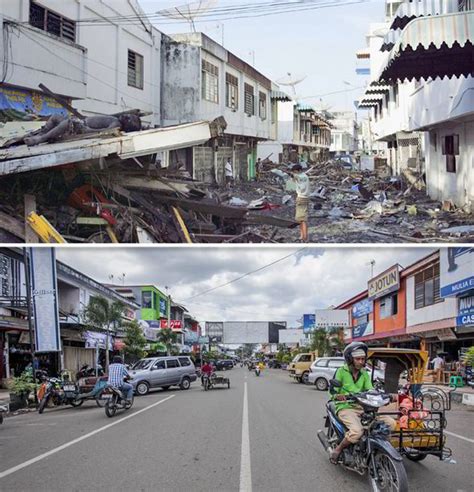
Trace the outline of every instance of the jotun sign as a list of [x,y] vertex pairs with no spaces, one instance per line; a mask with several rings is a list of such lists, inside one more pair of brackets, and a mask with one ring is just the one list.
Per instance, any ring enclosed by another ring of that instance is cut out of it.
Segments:
[[395,266],[384,272],[378,276],[372,279],[368,283],[368,299],[376,299],[384,296],[392,292],[399,290],[400,286],[399,266],[395,264]]

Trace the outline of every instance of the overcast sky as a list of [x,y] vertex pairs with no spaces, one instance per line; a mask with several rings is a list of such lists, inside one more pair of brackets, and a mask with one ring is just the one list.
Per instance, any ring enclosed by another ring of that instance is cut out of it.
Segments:
[[[298,87],[298,95],[302,97],[322,95],[324,107],[331,106],[332,110],[346,109],[354,111],[353,103],[362,93],[362,89],[352,90],[364,85],[368,78],[355,74],[356,62],[355,51],[366,47],[365,36],[371,23],[384,21],[384,0],[361,0],[360,3],[279,15],[224,21],[224,46],[247,62],[252,63],[251,51],[255,51],[255,68],[274,81],[277,81],[291,72],[295,78],[308,77]],[[153,13],[166,8],[192,3],[186,0],[139,0],[145,13]],[[218,21],[195,24],[197,28],[220,43],[222,39],[222,29]],[[185,22],[176,24],[167,20],[160,23],[155,22],[156,27],[166,33],[189,31],[189,24]],[[216,7],[250,3],[236,0],[219,0]],[[319,97],[303,100],[310,104],[320,104]],[[326,96],[325,94],[345,90],[350,92]],[[345,85],[344,80],[353,86]]]
[[278,259],[297,251],[296,247],[279,247],[263,248],[248,246],[237,248],[212,247],[114,248],[57,248],[58,259],[100,282],[110,283],[109,275],[114,275],[115,284],[125,272],[125,285],[155,284],[165,292],[164,286],[168,285],[173,299],[184,304],[199,321],[262,320],[287,321],[290,326],[296,326],[304,313],[312,313],[316,309],[337,305],[365,289],[370,275],[370,260],[376,260],[374,275],[397,263],[406,266],[432,252],[433,248],[366,248],[307,248],[272,266],[232,284],[191,300],[189,298],[205,290],[215,287],[246,273],[260,268]]

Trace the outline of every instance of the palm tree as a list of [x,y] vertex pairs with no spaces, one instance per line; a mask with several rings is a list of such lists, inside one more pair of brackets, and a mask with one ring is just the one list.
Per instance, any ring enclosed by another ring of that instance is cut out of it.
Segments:
[[178,343],[178,334],[174,332],[168,328],[166,328],[159,331],[157,336],[157,340],[165,345],[167,350],[167,356],[171,355],[172,348]]
[[320,328],[316,330],[311,334],[311,350],[317,351],[319,357],[323,357],[329,354],[330,348],[329,338],[327,332],[324,328]]
[[88,304],[83,313],[83,318],[87,324],[94,328],[98,327],[106,331],[107,336],[106,341],[106,357],[105,370],[108,371],[109,365],[109,352],[110,326],[121,326],[123,312],[125,308],[125,304],[120,301],[114,301],[110,303],[105,297],[98,296],[96,297],[91,297]]

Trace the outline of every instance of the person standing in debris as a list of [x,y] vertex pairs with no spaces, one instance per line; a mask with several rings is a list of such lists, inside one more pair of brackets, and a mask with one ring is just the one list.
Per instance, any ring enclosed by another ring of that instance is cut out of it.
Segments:
[[260,180],[262,176],[263,167],[263,163],[261,159],[262,158],[258,158],[256,164],[256,176],[257,180]]
[[295,220],[300,224],[300,240],[303,242],[308,242],[308,216],[310,196],[310,184],[308,176],[304,173],[301,164],[294,164],[290,172],[291,179],[295,182],[297,195]]
[[230,158],[228,158],[225,165],[225,171],[226,187],[230,189],[232,187],[234,179],[234,176],[232,163]]

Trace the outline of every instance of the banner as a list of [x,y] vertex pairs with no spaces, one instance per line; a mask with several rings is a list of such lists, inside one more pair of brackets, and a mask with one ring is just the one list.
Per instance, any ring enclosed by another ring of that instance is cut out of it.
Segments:
[[[96,349],[94,348],[105,349],[106,347],[107,336],[106,333],[101,333],[90,331],[83,332],[83,337],[85,341],[85,348]],[[109,336],[109,350],[113,350],[112,336]]]
[[352,328],[352,336],[354,339],[366,336],[371,335],[374,333],[373,321],[368,321],[370,322],[362,323]]
[[57,280],[56,269],[55,248],[28,248],[30,261],[29,263],[31,288],[32,296],[32,302],[35,330],[35,342],[36,352],[56,352],[61,350],[57,292]]
[[440,252],[440,293],[441,297],[457,296],[474,288],[474,248],[464,247],[451,247],[449,248],[442,248]]
[[315,331],[316,327],[316,323],[315,314],[304,314],[303,317],[303,333],[307,334],[308,333]]
[[[178,331],[183,329],[183,324],[181,320],[170,320],[170,326],[171,330],[174,330]],[[163,330],[168,328],[168,321],[167,319],[164,319],[160,320],[160,326]]]
[[[68,111],[53,99],[46,95],[39,92],[26,90],[4,86],[0,88],[0,113],[12,116],[12,119],[29,119],[33,120],[32,115],[45,116],[58,115],[68,116]],[[65,98],[68,103],[72,103],[70,98]]]

